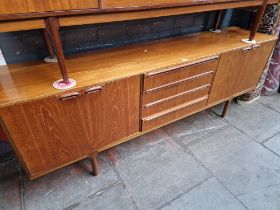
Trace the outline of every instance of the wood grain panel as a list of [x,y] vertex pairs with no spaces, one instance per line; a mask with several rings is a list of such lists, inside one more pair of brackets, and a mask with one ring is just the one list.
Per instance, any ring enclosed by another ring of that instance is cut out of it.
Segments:
[[41,12],[48,11],[63,10],[78,9],[97,8],[98,6],[98,0],[25,0],[27,1],[28,9],[29,12]]
[[57,96],[53,96],[44,99],[18,105],[11,106],[0,110],[1,117],[14,145],[15,145],[17,152],[25,163],[31,177],[51,171],[55,168],[58,168],[76,160],[86,156],[92,151],[86,118],[85,107],[82,100],[79,97],[66,100],[60,100]]
[[140,76],[136,76],[124,79],[107,83],[100,89],[84,96],[87,116],[88,121],[92,147],[96,149],[113,143],[121,139],[136,133],[139,132],[139,128],[140,90]]
[[159,126],[175,120],[176,119],[184,117],[194,113],[204,107],[206,107],[207,97],[203,97],[198,99],[194,101],[189,102],[165,111],[156,114],[142,119],[142,130],[145,131],[150,130],[156,127],[161,127]]
[[0,0],[0,14],[9,14],[20,13],[24,13],[28,12],[28,6],[26,0]]
[[252,46],[242,49],[235,50],[227,53],[222,54],[217,72],[214,80],[209,99],[208,103],[210,104],[228,97],[238,94],[238,93],[251,88],[256,87],[273,48],[275,41],[272,41],[258,45]]
[[212,3],[226,2],[230,2],[239,1],[237,0],[212,0],[211,2],[206,0],[149,0],[145,1],[139,0],[132,0],[134,1],[128,0],[117,0],[119,1],[111,0],[102,0],[102,8],[117,8],[136,7],[154,6],[159,5],[184,5],[192,5]]
[[152,90],[166,86],[169,86],[175,83],[176,83],[189,79],[200,77],[206,74],[210,74],[215,72],[218,64],[218,59],[213,59],[215,60],[212,60],[197,64],[177,69],[170,70],[165,72],[165,71],[151,75],[151,73],[148,73],[152,76],[146,76],[144,80],[144,91]]
[[44,12],[49,11],[66,10],[87,9],[94,8],[98,8],[98,0],[0,0],[0,14],[8,14],[25,13]]
[[33,20],[26,20],[14,21],[10,21],[0,22],[0,32],[7,32],[20,31],[29,30],[38,29],[42,29],[46,27],[43,19],[35,19]]
[[197,99],[206,96],[208,96],[209,92],[209,87],[203,87],[205,88],[200,88],[196,89],[196,90],[179,93],[168,98],[165,98],[161,100],[145,105],[143,105],[142,112],[142,117],[147,117],[158,113],[175,107]]
[[[52,15],[65,15],[70,13],[74,15],[75,14],[82,14],[93,13],[90,15],[85,15],[65,17],[60,17],[60,22],[62,26],[70,26],[77,25],[92,24],[110,22],[141,19],[175,15],[186,14],[201,12],[210,11],[221,10],[229,8],[237,8],[258,6],[262,4],[262,0],[256,0],[258,1],[250,0],[245,0],[243,1],[239,1],[225,2],[205,4],[199,4],[191,6],[185,5],[184,7],[181,5],[168,5],[155,6],[145,7],[130,7],[114,9],[104,9],[101,11],[106,11],[109,13],[102,13],[98,10],[94,11],[69,11],[66,13],[62,13],[58,14],[52,13]],[[277,3],[277,0],[274,0],[269,3]]]
[[180,93],[193,90],[195,89],[199,89],[202,87],[210,87],[212,82],[213,76],[214,75],[210,73],[201,77],[199,77],[195,79],[187,80],[184,82],[175,84],[175,85],[164,87],[166,88],[157,89],[153,91],[145,92],[143,96],[143,104],[145,105],[157,101],[161,100],[165,98],[171,97]]
[[[240,41],[243,37],[248,37],[248,31],[233,27],[226,30],[219,34],[208,32],[199,33],[195,35],[184,36],[141,44],[127,46],[120,48],[110,49],[73,56],[66,58],[66,62],[70,78],[76,79],[77,83],[76,89],[80,89],[90,85],[109,81],[150,72],[156,69],[164,69],[172,67],[173,69],[204,57],[208,57],[250,45]],[[4,66],[0,66],[0,107],[42,98],[62,92],[54,89],[52,83],[61,77],[57,64],[53,63],[35,62],[26,62],[28,63],[15,64]],[[257,33],[256,39],[258,43],[277,40],[277,37]],[[184,59],[188,59],[187,63]]]

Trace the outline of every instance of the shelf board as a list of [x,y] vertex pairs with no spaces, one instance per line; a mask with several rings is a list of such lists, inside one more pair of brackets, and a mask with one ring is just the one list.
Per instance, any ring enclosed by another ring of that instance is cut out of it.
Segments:
[[[243,38],[248,37],[249,31],[243,30],[235,27],[231,27],[218,34],[209,32],[204,32],[173,38],[133,45],[117,48],[104,50],[72,56],[66,59],[66,63],[69,73],[69,77],[77,81],[77,86],[70,90],[77,90],[91,85],[98,84],[134,75],[146,73],[151,71],[184,65],[195,60],[210,56],[218,55],[224,52],[239,48],[245,47],[250,45],[239,41]],[[58,65],[54,63],[48,64],[41,62],[27,62],[29,63],[15,64],[0,67],[0,107],[37,99],[61,93],[62,91],[57,90],[52,87],[52,83],[61,78],[60,71]],[[278,39],[276,37],[258,33],[256,36],[257,43]]]

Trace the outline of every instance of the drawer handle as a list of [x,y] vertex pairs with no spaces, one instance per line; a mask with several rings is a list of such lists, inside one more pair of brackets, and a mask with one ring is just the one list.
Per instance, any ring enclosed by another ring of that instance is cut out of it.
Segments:
[[254,45],[253,48],[254,49],[260,48],[260,45]]
[[85,90],[84,93],[86,95],[94,93],[101,91],[103,87],[99,85],[100,86],[97,86],[91,87]]
[[191,66],[200,64],[212,61],[218,59],[219,59],[219,57],[218,55],[214,55],[214,56],[204,58],[196,60],[190,62],[177,65],[162,69],[155,70],[151,72],[147,73],[145,73],[145,77],[150,77],[155,76],[161,74],[168,73],[172,71],[180,70],[181,68],[185,68]]
[[252,50],[252,47],[247,47],[243,49],[244,52],[248,52]]
[[78,92],[70,92],[72,93],[68,93],[63,95],[59,97],[59,100],[66,101],[64,100],[68,100],[79,97],[80,95],[80,93]]

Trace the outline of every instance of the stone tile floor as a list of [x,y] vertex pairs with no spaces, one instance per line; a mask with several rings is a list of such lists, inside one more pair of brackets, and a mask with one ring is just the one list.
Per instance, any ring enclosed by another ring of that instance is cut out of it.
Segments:
[[35,181],[28,181],[24,173],[16,160],[0,164],[0,209],[7,210],[25,209],[30,210],[60,209],[123,210],[137,209],[142,210],[150,209],[215,210],[280,210],[280,94],[272,97],[263,97],[258,101],[250,105],[241,106],[233,103],[227,116],[224,120],[217,116],[221,109],[221,105],[179,121],[104,152],[99,157],[101,173],[97,178],[90,175],[90,160],[84,160],[57,171]]

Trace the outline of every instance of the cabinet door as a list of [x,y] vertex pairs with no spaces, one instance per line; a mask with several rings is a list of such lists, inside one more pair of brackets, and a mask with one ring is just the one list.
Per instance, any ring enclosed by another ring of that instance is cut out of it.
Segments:
[[92,150],[90,146],[90,141],[85,113],[85,108],[83,102],[82,97],[74,97],[76,93],[70,93],[70,95],[66,95],[62,100],[55,96],[9,107],[1,109],[0,112],[2,120],[11,138],[11,141],[20,158],[23,162],[32,178],[34,178],[87,156]]
[[85,91],[85,95],[84,97],[89,126],[90,135],[92,140],[92,147],[97,148],[101,148],[113,144],[117,141],[136,133],[139,131],[139,121],[140,87],[140,76],[134,76],[132,77],[107,83],[102,86],[96,86],[90,87]]
[[14,14],[18,13],[39,12],[43,12],[61,10],[85,9],[98,8],[98,0],[0,0],[0,14]]
[[226,100],[231,97],[240,95],[243,92],[252,88],[256,87],[270,55],[272,51],[275,41],[271,41],[250,47],[249,47],[228,52],[221,55],[220,61],[213,84],[208,102],[209,104],[221,101]]

